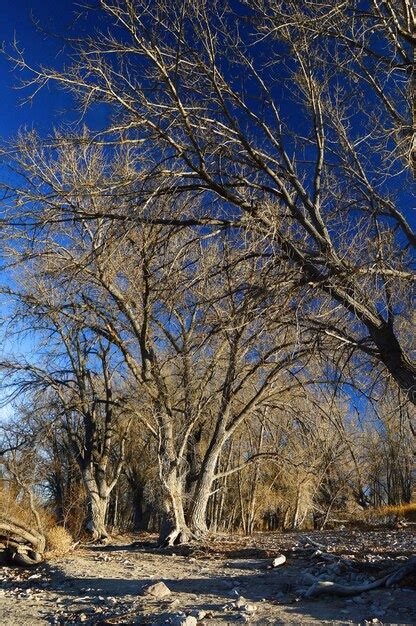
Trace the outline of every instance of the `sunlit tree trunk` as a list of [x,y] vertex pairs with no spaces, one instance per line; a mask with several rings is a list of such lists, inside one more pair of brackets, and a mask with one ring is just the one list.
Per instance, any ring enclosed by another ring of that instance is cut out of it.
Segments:
[[104,480],[97,479],[94,475],[93,469],[88,468],[82,473],[87,494],[87,510],[86,529],[94,541],[104,541],[109,537],[106,527],[106,518],[110,495],[111,491]]

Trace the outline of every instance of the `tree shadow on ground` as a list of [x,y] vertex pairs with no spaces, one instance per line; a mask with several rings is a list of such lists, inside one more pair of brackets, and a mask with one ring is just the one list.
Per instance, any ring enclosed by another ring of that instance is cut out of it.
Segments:
[[193,556],[200,558],[206,556],[218,556],[218,558],[225,558],[248,559],[255,558],[264,559],[273,558],[276,554],[281,552],[276,549],[250,548],[222,546],[221,544],[215,545],[208,545],[205,543],[196,543],[165,547],[160,547],[156,541],[152,540],[137,540],[127,544],[109,544],[105,545],[97,544],[87,544],[83,547],[92,552],[113,552],[126,551],[151,553],[169,555],[188,557]]
[[[153,623],[162,624],[179,608],[172,605],[177,600],[182,610],[202,610],[212,612],[212,624],[242,623],[242,614],[231,605],[239,593],[249,602],[255,603],[258,609],[250,619],[250,624],[311,623],[350,623],[362,623],[366,620],[379,618],[383,624],[416,624],[416,607],[413,608],[414,589],[388,591],[383,589],[366,594],[366,600],[357,602],[353,599],[330,597],[307,601],[296,596],[301,576],[302,564],[296,560],[277,570],[263,571],[264,564],[258,560],[224,563],[224,567],[233,568],[237,575],[218,572],[204,577],[192,575],[181,578],[170,576],[169,558],[166,560],[166,576],[154,577],[137,577],[132,573],[133,578],[106,576],[97,561],[97,576],[70,576],[58,566],[43,565],[44,574],[50,579],[48,589],[63,598],[68,598],[75,617],[61,623],[77,623],[77,615],[100,602],[106,605],[106,599],[111,597],[117,601],[120,620],[123,614],[130,615],[126,621],[108,621],[112,619],[118,619],[108,606],[107,613],[89,618],[87,624],[144,624],[151,614]],[[168,599],[154,600],[143,594],[144,589],[149,585],[162,579],[173,593]],[[284,600],[277,601],[279,594],[284,594]]]

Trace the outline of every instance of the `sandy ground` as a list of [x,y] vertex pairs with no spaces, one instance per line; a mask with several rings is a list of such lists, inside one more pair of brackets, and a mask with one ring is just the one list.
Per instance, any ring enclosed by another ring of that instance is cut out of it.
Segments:
[[[67,556],[54,559],[34,569],[1,568],[0,573],[0,621],[1,625],[80,624],[108,625],[113,624],[168,624],[192,626],[196,620],[185,620],[189,614],[205,625],[246,623],[255,624],[416,624],[416,606],[415,579],[409,578],[396,588],[375,590],[352,598],[323,597],[309,601],[302,597],[302,590],[311,585],[305,577],[309,572],[327,579],[327,564],[308,542],[308,537],[325,545],[328,553],[354,559],[359,567],[353,578],[369,576],[368,570],[363,574],[358,572],[364,561],[373,568],[372,578],[378,578],[380,570],[401,562],[415,549],[415,534],[411,531],[365,533],[352,532],[301,534],[259,534],[249,539],[219,537],[211,540],[209,544],[160,552],[156,548],[152,537],[140,538],[119,538],[107,547],[85,547]],[[153,599],[143,594],[147,586],[163,580],[172,593],[164,599]],[[270,569],[272,558],[280,553],[286,555],[288,561],[278,568]]]

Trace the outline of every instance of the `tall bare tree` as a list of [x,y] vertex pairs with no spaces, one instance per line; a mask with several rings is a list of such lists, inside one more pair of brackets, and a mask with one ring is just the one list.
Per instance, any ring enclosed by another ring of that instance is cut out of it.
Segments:
[[[361,350],[406,392],[410,401],[415,402],[416,375],[411,329],[414,276],[412,266],[415,238],[409,217],[410,187],[414,164],[414,70],[415,14],[410,0],[299,3],[276,0],[243,0],[239,3],[175,1],[103,0],[100,10],[109,27],[99,35],[75,42],[76,58],[64,71],[33,67],[20,54],[15,55],[20,66],[31,73],[27,83],[37,89],[53,81],[75,94],[82,110],[97,102],[111,107],[114,121],[96,139],[105,143],[118,142],[148,153],[154,166],[134,199],[129,219],[158,220],[142,207],[145,198],[193,190],[207,196],[198,215],[164,218],[185,225],[194,224],[244,230],[284,256],[302,274],[313,304],[319,298],[329,312],[315,323],[317,331],[337,336],[340,349]],[[332,312],[339,307],[346,313],[334,323]],[[117,207],[109,204],[107,215],[120,218]]]

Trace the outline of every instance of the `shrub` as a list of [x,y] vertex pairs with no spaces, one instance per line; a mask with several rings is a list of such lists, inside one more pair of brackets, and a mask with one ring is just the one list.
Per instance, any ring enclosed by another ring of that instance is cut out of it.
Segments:
[[74,542],[73,538],[69,531],[65,527],[57,525],[55,525],[47,530],[46,535],[46,547],[47,551],[56,554],[64,554],[69,551]]

